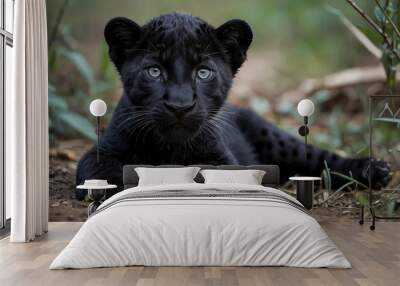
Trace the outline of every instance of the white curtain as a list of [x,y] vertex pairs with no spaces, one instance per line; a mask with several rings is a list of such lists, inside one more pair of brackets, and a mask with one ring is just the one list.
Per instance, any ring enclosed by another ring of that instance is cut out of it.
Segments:
[[27,242],[32,240],[46,232],[48,228],[48,77],[46,8],[45,0],[16,0],[15,5],[14,59],[13,94],[6,98],[6,187],[11,189],[11,231],[10,242]]

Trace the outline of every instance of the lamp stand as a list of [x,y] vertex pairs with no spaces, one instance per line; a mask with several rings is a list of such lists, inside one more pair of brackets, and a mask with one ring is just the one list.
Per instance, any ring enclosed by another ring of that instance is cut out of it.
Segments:
[[100,140],[100,116],[96,116],[97,126],[96,125],[97,141],[97,164],[101,163],[100,162],[99,146]]
[[300,136],[304,137],[305,149],[305,161],[307,164],[307,149],[308,139],[307,137],[309,133],[308,122],[308,116],[304,116],[304,125],[303,125],[299,128],[298,132]]
[[308,118],[306,115],[304,118],[304,124],[305,130],[304,134],[305,144],[307,148],[307,136],[309,132],[308,123]]

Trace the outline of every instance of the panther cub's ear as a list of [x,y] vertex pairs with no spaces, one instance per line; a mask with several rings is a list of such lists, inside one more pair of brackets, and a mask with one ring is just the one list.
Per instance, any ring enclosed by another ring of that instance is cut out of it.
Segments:
[[121,66],[126,59],[126,57],[130,49],[134,48],[140,38],[142,34],[142,30],[140,26],[133,21],[127,18],[122,17],[118,17],[110,20],[107,24],[104,31],[105,39],[109,47],[109,53],[110,57],[119,70]]
[[245,21],[236,19],[226,22],[216,29],[217,37],[218,39],[226,50],[230,60],[233,73],[237,71],[246,59],[246,53],[252,41],[253,35],[251,28]]

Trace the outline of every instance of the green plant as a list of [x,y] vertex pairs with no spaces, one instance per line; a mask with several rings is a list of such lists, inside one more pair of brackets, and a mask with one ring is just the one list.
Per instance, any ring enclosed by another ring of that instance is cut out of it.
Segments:
[[59,138],[72,137],[79,135],[93,141],[96,137],[93,124],[88,118],[92,118],[88,113],[89,102],[95,98],[105,98],[108,93],[116,88],[116,81],[114,69],[108,58],[108,51],[105,42],[102,43],[99,59],[100,64],[98,70],[95,72],[84,55],[78,51],[76,41],[72,36],[68,27],[61,24],[63,16],[70,1],[64,0],[63,4],[59,10],[54,26],[50,34],[49,43],[49,132],[50,142],[55,143]]
[[68,32],[68,29],[63,28],[58,38],[49,49],[49,130],[51,143],[55,143],[59,138],[66,137],[71,137],[78,134],[93,141],[96,137],[93,124],[89,121],[90,116],[87,111],[90,101],[97,97],[104,97],[105,94],[116,87],[116,82],[111,64],[109,64],[107,50],[104,43],[101,50],[100,59],[101,64],[97,73],[95,73],[84,56],[76,50],[72,48],[72,39]]
[[[347,175],[335,171],[331,171],[326,161],[324,161],[324,169],[322,173],[322,178],[325,186],[327,190],[330,194],[329,197],[324,201],[327,201],[338,193],[339,193],[345,190],[352,192],[354,194],[353,197],[357,204],[364,206],[368,206],[368,197],[364,189],[368,189],[368,186],[360,182],[353,177],[351,172]],[[333,191],[332,188],[332,175],[339,177],[344,180],[344,184],[337,189]],[[362,189],[358,188],[361,187]]]
[[[357,180],[352,176],[351,172],[347,175],[337,172],[330,170],[329,166],[328,166],[326,161],[324,161],[324,169],[321,176],[325,187],[329,193],[328,198],[325,199],[324,202],[328,202],[330,200],[335,198],[340,192],[347,191],[351,193],[353,197],[353,201],[357,204],[365,207],[369,207],[369,199],[367,191],[368,186],[362,183]],[[374,196],[377,200],[373,199],[373,204],[379,212],[384,212],[388,216],[395,216],[398,209],[396,192],[399,186],[393,189],[390,193],[386,194],[384,193]],[[331,180],[332,182],[332,176],[337,176],[344,180],[344,184],[335,190],[332,190]]]
[[58,94],[56,88],[49,82],[49,92],[48,96],[49,112],[49,134],[50,142],[55,143],[58,137],[61,136],[68,137],[69,135],[73,135],[74,130],[75,131],[83,135],[87,138],[93,140],[96,138],[93,128],[92,124],[84,117],[78,113],[71,111],[64,97]]
[[[342,14],[341,10],[330,8],[331,12],[337,15],[343,23],[362,44],[376,57],[380,60],[385,71],[387,92],[391,95],[396,94],[397,82],[397,71],[400,61],[400,0],[375,0],[370,2],[375,4],[373,8],[369,7],[361,6],[352,0],[345,0],[364,21],[365,25],[356,25]],[[373,119],[373,124],[380,127],[375,127],[374,138],[373,155],[379,158],[383,158],[392,162],[393,170],[396,170],[398,151],[396,147],[398,140],[398,128],[393,128],[393,124],[400,128],[400,121],[393,113],[387,117],[383,117],[383,112],[378,117]],[[388,214],[393,214],[396,204],[396,198],[393,196],[386,196],[383,191],[379,191],[380,199],[372,203],[377,207],[385,209]],[[355,192],[354,198],[360,205],[369,205],[369,200],[365,193]],[[388,100],[383,110],[392,101]],[[368,121],[365,119],[365,125],[368,129]],[[360,99],[366,101],[365,96]],[[366,129],[363,133],[368,133]]]
[[396,78],[397,68],[400,62],[400,29],[399,31],[400,19],[399,15],[400,9],[400,0],[385,0],[381,2],[380,0],[374,0],[376,4],[374,11],[374,18],[370,16],[352,0],[346,0],[353,9],[364,19],[368,26],[359,29],[371,42],[379,46],[381,51],[380,58],[385,70],[386,76],[386,82],[390,93],[394,94],[396,90]]

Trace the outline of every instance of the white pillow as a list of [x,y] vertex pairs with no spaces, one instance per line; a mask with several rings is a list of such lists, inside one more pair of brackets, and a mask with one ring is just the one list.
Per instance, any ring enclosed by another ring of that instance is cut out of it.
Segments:
[[197,167],[193,167],[161,168],[154,168],[138,167],[134,169],[138,175],[139,179],[138,186],[154,185],[175,184],[195,183],[194,179],[201,168]]
[[258,185],[262,185],[262,180],[265,174],[265,171],[259,170],[223,170],[205,169],[200,172],[204,178],[206,184],[213,183],[230,183],[239,184]]

